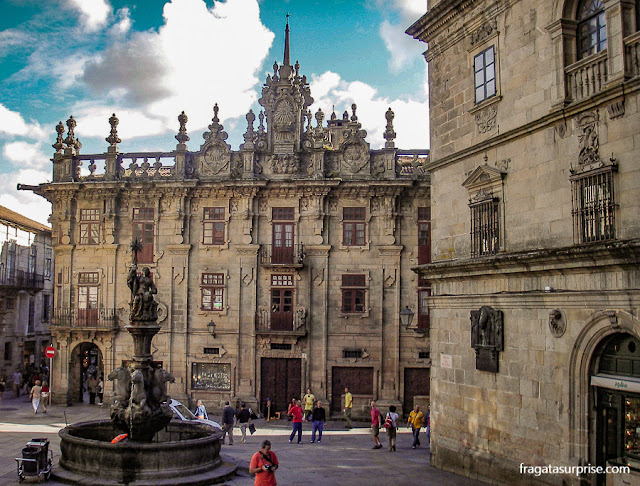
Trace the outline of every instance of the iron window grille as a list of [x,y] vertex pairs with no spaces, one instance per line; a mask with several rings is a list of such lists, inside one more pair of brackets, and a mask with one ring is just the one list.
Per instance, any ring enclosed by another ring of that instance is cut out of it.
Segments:
[[208,245],[223,245],[225,242],[225,207],[210,207],[208,208],[204,208],[203,235],[203,244]]
[[499,235],[499,200],[490,196],[489,198],[476,202],[470,204],[471,216],[471,257],[477,257],[497,254],[499,249],[500,240]]
[[201,276],[201,309],[207,311],[223,311],[224,293],[224,274],[220,273],[203,273]]
[[474,76],[475,98],[475,103],[477,104],[496,95],[495,51],[494,45],[474,56]]
[[343,244],[346,246],[365,246],[366,224],[366,209],[363,207],[343,207]]
[[218,355],[220,354],[220,348],[218,347],[205,347],[203,350],[203,354]]
[[343,352],[343,358],[346,359],[359,359],[363,357],[363,350],[359,349],[344,349]]
[[366,280],[365,275],[361,274],[354,275],[352,274],[344,274],[342,277],[342,313],[361,313],[365,312]]
[[99,244],[100,224],[100,214],[98,209],[80,209],[80,245],[95,245]]
[[586,243],[610,240],[615,238],[615,207],[613,167],[609,167],[605,170],[578,175],[571,178],[572,188],[572,210],[574,229],[574,240],[579,243]]
[[582,59],[606,49],[607,45],[606,21],[603,3],[599,0],[586,0],[581,2],[578,8],[578,33],[577,37],[579,58]]
[[289,350],[293,349],[291,344],[283,343],[271,343],[270,348],[272,350]]

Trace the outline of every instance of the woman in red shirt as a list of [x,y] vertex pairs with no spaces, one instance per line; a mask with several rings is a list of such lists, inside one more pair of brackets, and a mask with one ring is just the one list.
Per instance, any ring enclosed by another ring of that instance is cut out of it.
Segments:
[[298,444],[301,444],[302,426],[302,418],[303,414],[302,409],[300,405],[301,401],[297,400],[295,406],[291,407],[289,412],[292,416],[292,432],[289,439],[289,443],[291,443],[297,431],[298,437]]
[[278,467],[278,461],[276,455],[271,449],[271,444],[269,440],[264,440],[262,443],[261,450],[253,455],[250,463],[249,472],[251,474],[255,474],[255,479],[254,486],[276,486],[277,482],[274,474]]

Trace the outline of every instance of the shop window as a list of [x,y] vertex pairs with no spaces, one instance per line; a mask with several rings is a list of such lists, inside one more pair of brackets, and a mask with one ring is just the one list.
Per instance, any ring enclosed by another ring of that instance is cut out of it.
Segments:
[[366,239],[366,208],[362,207],[343,207],[343,244],[346,246],[364,246]]
[[231,391],[231,368],[230,364],[218,363],[192,363],[192,370],[191,389],[198,389],[226,391]]
[[99,209],[80,209],[80,220],[79,224],[80,234],[80,245],[96,245],[100,243],[100,213]]
[[225,228],[226,224],[225,217],[225,207],[210,207],[204,208],[203,223],[203,244],[208,245],[221,245],[225,244]]

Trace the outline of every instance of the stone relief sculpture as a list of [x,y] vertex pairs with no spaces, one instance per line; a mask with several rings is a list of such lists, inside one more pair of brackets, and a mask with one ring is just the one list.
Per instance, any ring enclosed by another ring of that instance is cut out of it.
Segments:
[[476,350],[476,369],[483,371],[498,373],[498,352],[504,350],[503,341],[503,315],[502,311],[497,311],[488,306],[482,306],[479,311],[471,311],[471,347]]

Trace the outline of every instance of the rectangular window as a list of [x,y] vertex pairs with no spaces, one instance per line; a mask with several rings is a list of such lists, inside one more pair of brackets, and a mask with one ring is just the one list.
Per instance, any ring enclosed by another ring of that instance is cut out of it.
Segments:
[[203,350],[203,354],[218,355],[220,354],[220,348],[218,347],[205,347]]
[[50,320],[50,298],[51,296],[47,294],[43,294],[43,300],[42,317],[42,321],[47,322]]
[[4,360],[7,361],[11,361],[12,359],[12,351],[11,342],[5,342],[4,345]]
[[604,172],[579,176],[572,179],[572,193],[574,232],[574,237],[577,242],[582,243],[611,240],[615,238],[615,205],[613,181],[613,173],[610,169]]
[[141,240],[143,245],[142,251],[138,255],[138,263],[152,264],[154,255],[153,251],[154,237],[154,208],[133,208],[133,238]]
[[418,321],[417,325],[418,329],[422,329],[426,330],[430,328],[430,319],[428,303],[428,299],[431,294],[431,285],[424,277],[420,277],[418,281]]
[[419,359],[430,359],[430,352],[428,351],[419,351],[418,356]]
[[471,256],[474,257],[497,254],[499,247],[499,232],[498,199],[494,198],[490,198],[479,202],[470,204],[471,214]]
[[271,286],[293,286],[293,275],[289,274],[272,274],[271,279]]
[[358,358],[362,358],[364,352],[360,349],[344,349],[343,352],[343,358],[348,359]]
[[271,343],[270,348],[272,350],[290,350],[292,349],[292,345],[287,343]]
[[474,57],[474,75],[475,97],[475,103],[477,104],[495,95],[496,91],[495,64],[495,55],[494,46],[490,47]]
[[224,291],[224,273],[203,273],[201,277],[201,309],[211,311],[223,311]]
[[50,279],[52,274],[52,249],[50,248],[46,248],[45,251],[44,273],[44,278],[46,279]]
[[29,250],[28,271],[29,275],[33,275],[36,271],[37,253],[37,247],[34,245],[32,245]]
[[83,272],[79,274],[78,278],[78,282],[80,285],[87,284],[98,284],[99,282],[99,276],[98,272]]
[[365,313],[366,278],[365,275],[358,275],[346,274],[342,276],[342,313]]
[[204,209],[203,226],[203,244],[208,245],[221,245],[225,244],[225,207],[209,207]]
[[272,210],[272,219],[280,221],[290,221],[294,220],[295,212],[294,208],[284,207],[285,208],[279,207],[273,207]]
[[15,306],[15,299],[12,297],[7,297],[5,300],[5,306],[6,310],[13,310]]
[[430,263],[431,250],[430,231],[430,207],[418,207],[418,264],[423,264]]
[[100,237],[100,214],[99,209],[80,209],[80,221],[79,225],[80,233],[80,245],[96,245],[100,243],[99,239]]
[[346,246],[365,246],[366,224],[366,208],[360,207],[343,207],[343,244]]
[[212,363],[192,363],[192,374],[191,389],[202,389],[226,391],[231,391],[231,368],[230,364]]

